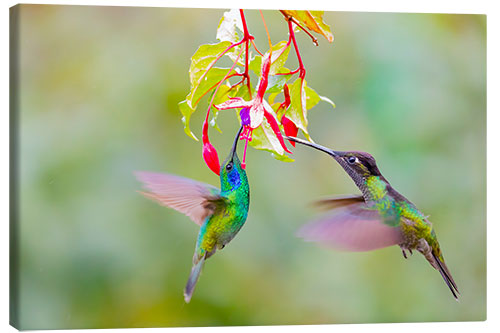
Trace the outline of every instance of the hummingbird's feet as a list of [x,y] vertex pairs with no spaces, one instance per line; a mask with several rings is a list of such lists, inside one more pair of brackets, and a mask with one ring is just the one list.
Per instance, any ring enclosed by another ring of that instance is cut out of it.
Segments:
[[402,253],[405,259],[408,259],[408,257],[406,253],[406,250],[408,250],[411,256],[412,255],[413,255],[412,249],[402,249]]

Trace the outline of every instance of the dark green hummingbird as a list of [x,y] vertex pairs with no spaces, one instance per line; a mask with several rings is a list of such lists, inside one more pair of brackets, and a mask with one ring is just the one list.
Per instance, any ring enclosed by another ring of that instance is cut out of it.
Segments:
[[205,260],[212,256],[217,250],[221,250],[235,237],[246,221],[249,207],[249,183],[245,172],[237,155],[237,144],[243,127],[241,127],[235,139],[230,153],[220,169],[220,178],[221,190],[210,185],[174,175],[148,172],[136,172],[137,179],[141,181],[148,192],[140,192],[145,196],[154,200],[165,206],[172,208],[190,217],[200,228],[193,258],[193,267],[184,291],[185,302],[189,302],[191,298]]
[[428,219],[415,205],[394,189],[380,172],[372,155],[366,152],[350,151],[335,151],[317,144],[293,137],[286,137],[288,139],[324,152],[333,157],[349,175],[360,190],[363,195],[343,197],[323,200],[318,203],[333,210],[326,216],[301,228],[298,235],[307,240],[319,242],[337,249],[351,251],[367,251],[394,245],[399,245],[405,258],[407,258],[406,250],[411,254],[413,249],[419,251],[435,269],[439,271],[454,297],[458,300],[459,290],[446,264],[432,224]]

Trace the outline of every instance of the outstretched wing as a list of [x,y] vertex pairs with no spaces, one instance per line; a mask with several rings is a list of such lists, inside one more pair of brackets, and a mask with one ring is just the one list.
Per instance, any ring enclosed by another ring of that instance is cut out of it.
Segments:
[[197,224],[201,226],[207,217],[213,214],[217,208],[224,204],[225,200],[220,194],[220,190],[213,186],[182,177],[168,174],[138,171],[135,174],[138,180],[142,182],[144,187],[149,192],[139,192],[149,198],[158,202],[162,205],[172,208],[188,216]]
[[364,197],[360,195],[345,195],[347,196],[334,197],[330,197],[318,200],[314,202],[315,206],[319,207],[323,209],[330,209],[339,208],[347,206],[354,204],[363,203],[365,202]]
[[351,203],[341,209],[334,209],[321,218],[302,227],[298,232],[298,236],[303,238],[308,241],[314,241],[338,250],[351,251],[368,251],[402,243],[402,235],[399,227],[391,227],[384,223],[378,211],[371,209],[364,203]]

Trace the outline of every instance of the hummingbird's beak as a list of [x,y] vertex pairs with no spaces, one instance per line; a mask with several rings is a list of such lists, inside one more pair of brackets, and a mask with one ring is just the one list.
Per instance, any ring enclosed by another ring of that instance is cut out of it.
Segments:
[[340,157],[342,153],[330,149],[315,143],[313,143],[294,137],[287,136],[283,136],[287,139],[316,149],[324,152],[335,158]]
[[237,155],[237,144],[239,140],[239,138],[243,129],[243,126],[241,126],[235,138],[231,151],[231,161],[234,157],[236,153]]

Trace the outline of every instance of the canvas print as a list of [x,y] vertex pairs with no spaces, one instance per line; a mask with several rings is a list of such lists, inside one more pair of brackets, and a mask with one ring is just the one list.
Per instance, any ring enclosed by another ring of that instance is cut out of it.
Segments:
[[21,330],[202,326],[293,325],[313,324],[482,321],[486,319],[486,15],[343,12],[291,10],[202,9],[41,5],[18,5],[10,8],[11,121],[10,324]]

